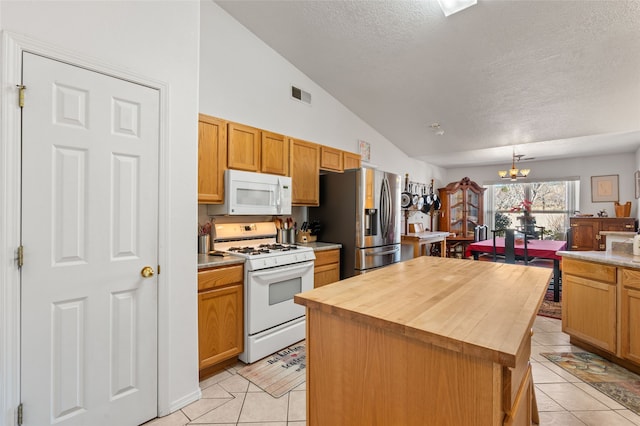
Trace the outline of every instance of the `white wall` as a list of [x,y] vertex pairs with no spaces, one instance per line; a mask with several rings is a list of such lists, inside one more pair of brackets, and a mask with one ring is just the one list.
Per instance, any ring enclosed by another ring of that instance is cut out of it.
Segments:
[[161,355],[168,361],[168,371],[160,371],[160,402],[164,401],[163,411],[177,408],[188,400],[199,395],[197,352],[197,266],[195,237],[197,206],[197,126],[198,100],[199,1],[93,1],[89,2],[73,1],[1,1],[0,6],[0,28],[64,48],[75,54],[96,58],[99,62],[162,82],[168,86],[169,108],[166,120],[168,155],[166,211],[162,212],[168,226],[160,231],[166,235],[166,247],[160,247],[167,254],[162,269],[160,294],[165,296],[168,306],[161,307],[160,330],[162,341],[168,341],[167,352]]
[[[200,112],[207,114],[353,152],[358,152],[358,139],[371,143],[371,163],[386,171],[401,174],[409,173],[412,180],[425,182],[433,178],[440,181],[444,174],[444,170],[409,157],[330,95],[239,23],[216,4],[209,0],[203,0],[201,10],[201,51]],[[291,84],[312,93],[312,105],[304,104],[289,97]]]
[[[201,4],[200,112],[313,142],[353,152],[359,152],[358,141],[363,140],[371,144],[371,163],[383,170],[403,175],[408,173],[411,180],[428,184],[434,178],[437,186],[444,183],[444,169],[410,158],[399,149],[254,35],[211,0],[203,0]],[[312,105],[304,104],[290,98],[291,84],[312,94]],[[416,213],[408,222],[422,221],[428,225],[428,216]]]
[[[544,161],[528,161],[520,164],[531,169],[529,180],[571,177],[580,177],[580,213],[595,214],[602,209],[606,209],[610,217],[615,217],[615,212],[613,202],[606,202],[591,203],[591,176],[610,175],[619,175],[619,202],[623,204],[628,201],[632,202],[631,217],[638,217],[637,201],[635,197],[634,173],[638,168],[638,160],[636,159],[640,154],[623,154]],[[446,178],[448,182],[457,181],[466,176],[480,184],[488,184],[500,181],[496,171],[500,169],[507,169],[511,166],[508,160],[502,165],[467,168],[447,169]]]

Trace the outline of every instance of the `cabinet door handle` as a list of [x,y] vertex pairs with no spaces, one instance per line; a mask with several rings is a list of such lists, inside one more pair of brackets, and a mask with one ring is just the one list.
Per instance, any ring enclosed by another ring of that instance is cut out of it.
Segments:
[[571,248],[576,249],[579,247],[576,245],[572,245]]
[[628,224],[624,226],[626,227],[624,228],[630,229],[628,228],[632,228],[635,226]]

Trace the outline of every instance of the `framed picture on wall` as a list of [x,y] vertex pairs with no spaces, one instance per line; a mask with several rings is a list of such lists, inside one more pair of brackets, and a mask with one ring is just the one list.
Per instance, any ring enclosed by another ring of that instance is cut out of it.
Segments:
[[592,202],[615,202],[619,201],[619,175],[608,175],[604,176],[591,176],[591,186]]
[[636,199],[640,198],[640,170],[639,170],[634,173],[635,191],[635,197]]

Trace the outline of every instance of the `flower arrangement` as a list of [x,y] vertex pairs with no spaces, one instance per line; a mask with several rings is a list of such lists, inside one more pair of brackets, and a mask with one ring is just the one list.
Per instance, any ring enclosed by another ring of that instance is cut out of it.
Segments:
[[512,207],[510,211],[513,212],[522,212],[526,215],[528,215],[531,211],[532,203],[529,199],[524,199],[521,203],[516,206]]

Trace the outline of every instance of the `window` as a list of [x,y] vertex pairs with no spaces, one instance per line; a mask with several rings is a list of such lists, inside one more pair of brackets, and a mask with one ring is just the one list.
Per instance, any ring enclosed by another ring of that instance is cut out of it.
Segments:
[[530,210],[529,214],[533,219],[537,232],[544,232],[544,239],[563,239],[569,224],[569,217],[574,211],[579,210],[579,179],[574,179],[534,182],[520,182],[485,185],[486,190],[486,221],[490,229],[511,228],[522,228],[526,226],[528,220],[523,212],[523,202],[527,199],[530,203]]

